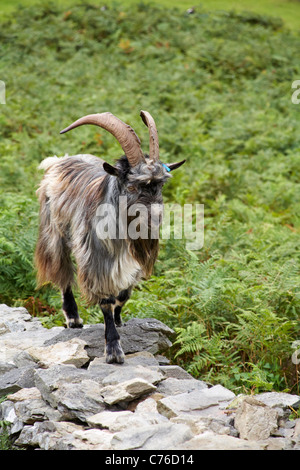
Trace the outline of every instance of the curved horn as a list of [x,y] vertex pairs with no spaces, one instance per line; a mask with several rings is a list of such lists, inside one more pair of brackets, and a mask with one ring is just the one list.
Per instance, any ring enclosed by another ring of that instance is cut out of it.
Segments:
[[146,126],[149,128],[149,135],[150,139],[149,146],[149,156],[151,160],[155,161],[159,160],[159,144],[158,133],[156,127],[155,122],[151,115],[146,111],[141,111],[140,114],[141,117]]
[[119,142],[131,166],[134,166],[145,160],[144,155],[141,149],[141,143],[138,137],[132,128],[128,125],[109,112],[98,114],[92,114],[82,117],[60,132],[61,134],[82,125],[89,124],[96,125],[103,128],[112,134]]

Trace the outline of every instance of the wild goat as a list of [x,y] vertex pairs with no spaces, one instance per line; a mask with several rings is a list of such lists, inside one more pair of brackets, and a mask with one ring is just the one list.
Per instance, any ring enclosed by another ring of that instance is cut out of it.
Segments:
[[124,356],[116,326],[121,326],[121,308],[130,297],[132,289],[140,279],[149,277],[158,254],[158,237],[131,237],[127,234],[110,239],[99,237],[97,226],[101,220],[97,211],[102,204],[109,204],[114,210],[108,213],[109,222],[116,223],[120,232],[119,215],[119,199],[126,197],[126,215],[128,223],[133,218],[129,214],[132,205],[141,204],[149,210],[147,215],[140,223],[146,225],[148,236],[153,219],[158,228],[161,223],[161,216],[151,217],[151,205],[162,205],[162,186],[170,176],[169,172],[183,164],[183,161],[166,165],[160,162],[158,136],[154,120],[148,112],[142,110],[140,114],[148,128],[150,136],[149,155],[142,152],[140,140],[132,128],[110,113],[92,114],[81,118],[60,132],[64,133],[81,125],[90,124],[100,126],[112,134],[119,142],[125,154],[113,166],[93,155],[82,155],[46,158],[39,167],[46,170],[38,191],[40,206],[40,218],[39,235],[35,255],[39,284],[51,282],[61,289],[63,301],[63,310],[68,328],[82,328],[82,323],[72,291],[72,285],[74,281],[74,267],[71,257],[72,253],[77,266],[77,281],[82,292],[90,304],[99,304],[104,316],[106,345],[105,350],[106,362],[124,363]]

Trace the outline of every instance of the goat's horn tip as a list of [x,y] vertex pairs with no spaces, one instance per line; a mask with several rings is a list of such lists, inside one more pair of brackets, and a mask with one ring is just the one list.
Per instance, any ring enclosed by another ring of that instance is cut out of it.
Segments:
[[142,119],[144,123],[145,124],[147,125],[146,117],[145,115],[145,111],[141,110],[140,112],[140,116]]

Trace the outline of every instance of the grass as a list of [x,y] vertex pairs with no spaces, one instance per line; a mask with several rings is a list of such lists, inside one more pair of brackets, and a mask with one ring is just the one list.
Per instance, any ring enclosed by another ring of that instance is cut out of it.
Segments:
[[[196,5],[199,5],[207,11],[222,10],[234,10],[238,12],[248,11],[264,15],[266,14],[282,18],[286,26],[294,30],[300,31],[300,3],[296,0],[262,0],[258,1],[248,0],[207,0],[204,2],[197,2]],[[27,7],[38,4],[40,0],[1,0],[1,13],[11,13],[20,5]],[[194,3],[189,0],[176,0],[175,2],[171,0],[152,0],[152,3],[160,5],[168,8],[177,7],[181,9],[186,9],[193,7]],[[79,3],[78,0],[56,0],[56,4],[65,8],[69,8]],[[121,3],[126,6],[138,4],[140,0],[126,0]],[[104,5],[113,5],[113,0],[102,1]]]
[[[43,158],[55,154],[93,153],[112,162],[120,153],[120,146],[109,134],[91,126],[82,127],[76,132],[60,136],[58,131],[83,114],[109,110],[133,126],[148,148],[148,133],[138,117],[139,109],[148,109],[155,118],[159,130],[162,161],[188,160],[164,189],[164,200],[168,202],[205,204],[205,241],[203,249],[197,252],[187,250],[185,240],[162,240],[160,254],[153,277],[137,287],[125,310],[125,320],[132,316],[149,317],[154,316],[176,329],[178,336],[171,353],[172,359],[202,379],[223,384],[235,391],[288,390],[299,393],[297,364],[292,364],[293,342],[299,339],[300,280],[299,265],[300,219],[299,162],[300,156],[299,107],[291,102],[292,82],[300,77],[299,35],[284,28],[280,19],[256,14],[198,10],[191,16],[181,10],[147,5],[114,6],[104,9],[92,4],[82,4],[69,10],[52,2],[21,10],[6,22],[0,32],[0,78],[6,82],[6,105],[1,105],[0,124],[0,301],[13,305],[25,305],[33,315],[41,317],[47,327],[62,323],[60,294],[47,285],[37,291],[32,259],[37,235],[38,206],[35,191],[41,176],[36,167]],[[86,322],[102,321],[98,308],[91,309],[79,298],[80,313]]]

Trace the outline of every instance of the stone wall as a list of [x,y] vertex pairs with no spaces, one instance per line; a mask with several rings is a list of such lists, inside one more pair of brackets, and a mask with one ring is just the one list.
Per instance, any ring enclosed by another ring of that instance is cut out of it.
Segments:
[[51,450],[128,450],[132,449],[153,450],[175,450],[218,449],[244,450],[265,449],[300,449],[300,419],[290,420],[291,410],[299,407],[299,396],[285,393],[262,393],[254,397],[238,396],[221,385],[211,386],[200,380],[196,380],[180,367],[172,365],[162,354],[170,345],[174,335],[172,330],[156,319],[132,319],[119,329],[126,358],[123,365],[106,363],[103,357],[104,345],[104,328],[102,324],[86,326],[80,330],[68,330],[61,327],[46,329],[23,308],[12,308],[0,304],[0,397],[6,397],[0,405],[0,422],[4,423],[16,447]]

